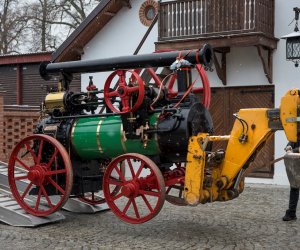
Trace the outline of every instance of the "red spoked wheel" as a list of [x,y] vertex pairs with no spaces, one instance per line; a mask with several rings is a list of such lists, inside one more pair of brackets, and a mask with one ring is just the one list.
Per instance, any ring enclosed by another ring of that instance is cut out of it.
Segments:
[[[184,183],[180,183],[168,187],[166,191],[166,200],[170,203],[174,205],[181,206],[187,206],[187,204],[185,201],[184,196],[183,198]],[[173,192],[178,192],[178,194],[176,195],[173,194]]]
[[79,198],[79,200],[80,200],[91,205],[99,205],[105,203],[106,201],[103,194],[102,194],[98,192],[97,193],[93,192],[86,192],[88,193],[84,193],[84,196]]
[[[110,208],[120,219],[129,223],[136,224],[143,223],[151,219],[157,215],[163,206],[165,199],[165,186],[163,177],[159,169],[154,162],[145,156],[144,155],[133,153],[122,155],[114,159],[109,165],[104,175],[103,184],[103,190],[107,203]],[[120,170],[123,162],[127,175],[123,175]],[[118,192],[115,192],[116,187],[119,187]]]
[[187,205],[184,198],[183,194],[184,190],[185,170],[185,163],[181,164],[182,163],[175,163],[176,167],[175,169],[171,171],[171,172],[174,177],[174,179],[177,179],[177,183],[170,185],[167,187],[166,188],[166,201],[174,205],[181,206],[185,206]]
[[[203,105],[207,108],[209,108],[211,99],[211,94],[209,81],[206,73],[204,69],[201,64],[196,64],[195,67],[200,77],[202,85],[202,87],[195,87],[192,89],[193,93],[203,93],[202,102]],[[168,85],[168,96],[169,98],[173,98],[178,95],[178,92],[173,89],[174,87],[174,85],[177,79],[177,75],[175,73],[171,78]]]
[[[27,212],[36,216],[46,216],[51,214],[60,209],[68,199],[72,189],[73,181],[73,173],[68,153],[62,145],[55,139],[47,135],[32,135],[20,141],[16,146],[12,152],[9,160],[8,171],[8,175],[9,185],[12,193],[19,205]],[[26,182],[26,188],[22,191],[18,183],[20,181]]]
[[[144,98],[144,84],[142,79],[136,72],[129,70],[128,71],[124,70],[117,70],[110,75],[107,79],[104,86],[104,99],[106,104],[112,111],[116,113],[123,114],[136,111],[142,103]],[[118,101],[117,98],[119,98],[123,107],[119,109],[113,105],[113,102]],[[126,72],[130,72],[132,75],[130,79],[134,79],[134,81],[130,81],[127,85],[126,78]],[[117,84],[113,89],[112,83],[115,76],[119,77]]]

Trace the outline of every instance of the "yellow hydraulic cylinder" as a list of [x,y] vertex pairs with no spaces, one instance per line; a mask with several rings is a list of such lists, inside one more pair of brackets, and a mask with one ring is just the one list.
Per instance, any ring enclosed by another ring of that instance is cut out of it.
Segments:
[[197,136],[192,136],[189,141],[187,160],[186,166],[185,181],[184,198],[188,204],[194,206],[198,204],[201,200],[205,199],[203,192],[203,181],[204,177],[205,159],[205,154],[204,150],[200,147],[203,145],[205,137],[208,135],[206,134],[200,134]]

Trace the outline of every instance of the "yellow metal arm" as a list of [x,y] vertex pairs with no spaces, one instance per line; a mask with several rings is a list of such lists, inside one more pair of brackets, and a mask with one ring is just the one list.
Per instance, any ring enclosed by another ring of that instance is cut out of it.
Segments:
[[[235,121],[226,150],[225,158],[220,167],[221,169],[221,176],[227,178],[227,183],[224,183],[223,187],[228,187],[232,185],[234,179],[245,164],[248,160],[255,152],[259,148],[260,144],[264,143],[269,137],[272,133],[271,129],[268,126],[267,109],[244,109],[240,110]],[[247,137],[245,141],[242,141],[243,135]],[[247,123],[248,129],[245,127]]]
[[[243,172],[254,158],[256,154],[264,145],[267,140],[275,131],[280,129],[285,131],[288,140],[296,142],[300,140],[300,130],[299,126],[300,120],[300,99],[298,90],[290,90],[281,100],[280,109],[268,109],[264,108],[258,109],[242,109],[235,115],[236,119],[232,130],[229,136],[211,136],[207,134],[201,133],[190,138],[187,159],[185,182],[185,189],[184,198],[189,205],[196,205],[199,203],[218,201],[223,201],[235,198],[242,192],[244,187]],[[226,151],[209,152],[205,149],[210,141],[219,141],[221,140],[228,140]]]

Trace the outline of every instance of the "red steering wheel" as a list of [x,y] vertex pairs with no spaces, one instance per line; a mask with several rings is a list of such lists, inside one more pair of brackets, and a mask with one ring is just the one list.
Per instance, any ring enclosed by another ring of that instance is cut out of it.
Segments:
[[[112,111],[116,113],[123,114],[136,111],[142,103],[144,98],[144,83],[142,79],[139,74],[131,70],[117,70],[112,73],[107,79],[104,86],[104,99],[106,104]],[[122,105],[121,109],[116,108],[113,104],[115,98],[120,98]],[[113,79],[117,74],[119,78],[117,84],[113,89],[112,85],[111,87]],[[130,72],[132,75],[130,79],[129,83],[126,83],[126,72]],[[134,99],[131,97],[135,97]]]
[[[196,64],[195,67],[197,71],[200,76],[202,83],[202,87],[193,87],[192,92],[195,93],[203,93],[202,101],[203,105],[207,108],[209,108],[211,99],[211,94],[209,81],[206,73],[204,69],[201,64]],[[175,73],[171,78],[169,82],[168,89],[168,98],[173,98],[178,95],[178,91],[173,90],[174,84],[175,83],[177,79],[177,75]]]

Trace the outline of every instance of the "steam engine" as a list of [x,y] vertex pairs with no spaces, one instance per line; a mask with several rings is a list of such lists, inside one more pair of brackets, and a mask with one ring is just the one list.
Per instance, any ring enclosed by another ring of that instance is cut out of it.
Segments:
[[[106,201],[115,214],[125,221],[132,223],[140,223],[148,220],[157,214],[162,205],[161,200],[165,198],[175,205],[185,205],[182,197],[184,177],[184,164],[186,160],[189,138],[201,132],[212,133],[213,129],[212,119],[207,109],[209,102],[209,87],[208,83],[201,89],[206,100],[203,104],[194,92],[196,83],[192,79],[192,70],[197,69],[202,79],[206,81],[204,69],[209,69],[212,64],[212,49],[207,45],[199,51],[170,52],[87,61],[43,64],[40,69],[41,76],[45,79],[49,79],[52,74],[59,73],[59,83],[57,89],[51,91],[46,97],[42,106],[43,119],[39,123],[34,134],[49,136],[40,140],[33,138],[33,150],[39,159],[39,152],[43,151],[40,157],[40,162],[46,161],[52,169],[55,165],[64,165],[67,157],[63,152],[60,156],[55,155],[56,149],[51,140],[47,141],[49,137],[56,139],[64,148],[70,160],[72,175],[67,177],[60,172],[52,179],[56,181],[57,185],[51,185],[52,180],[45,181],[48,177],[46,167],[42,164],[36,167],[35,172],[27,177],[35,185],[28,194],[43,197],[59,194],[63,196],[58,186],[64,190],[73,197],[78,197],[91,204],[98,204]],[[115,70],[106,81],[103,90],[98,90],[94,84],[91,76],[86,92],[78,93],[69,92],[69,86],[72,80],[72,73],[109,71]],[[157,189],[159,193],[167,192],[158,197],[159,201],[152,206],[147,204],[144,198],[147,193]],[[138,196],[142,197],[150,211],[150,215],[141,216],[134,200]],[[163,79],[159,78],[152,69],[158,67],[168,67],[170,74]],[[117,192],[126,197],[125,208],[120,208],[114,201],[114,197],[118,197]],[[41,208],[37,205],[31,210],[23,204],[27,211],[39,216],[55,211],[40,212]],[[113,191],[104,190],[104,197],[97,197],[103,188],[113,183]],[[156,83],[148,83],[143,78],[148,74],[154,79]],[[43,185],[48,187],[43,191],[40,182],[36,180],[44,173]],[[150,173],[142,177],[137,177],[143,169],[144,173],[150,169]],[[133,207],[133,215],[125,215],[129,207]],[[174,196],[170,191],[174,188],[180,193]],[[134,171],[135,164],[140,166],[139,173]],[[63,198],[57,207],[61,207],[67,198]],[[132,176],[132,181],[127,181],[129,172]],[[173,89],[174,82],[177,82],[177,90]],[[71,184],[66,181],[67,178],[72,179]],[[53,157],[57,158],[54,165]],[[40,148],[43,140],[43,150]],[[156,172],[156,165],[160,172]],[[118,172],[113,177],[113,172]]]

